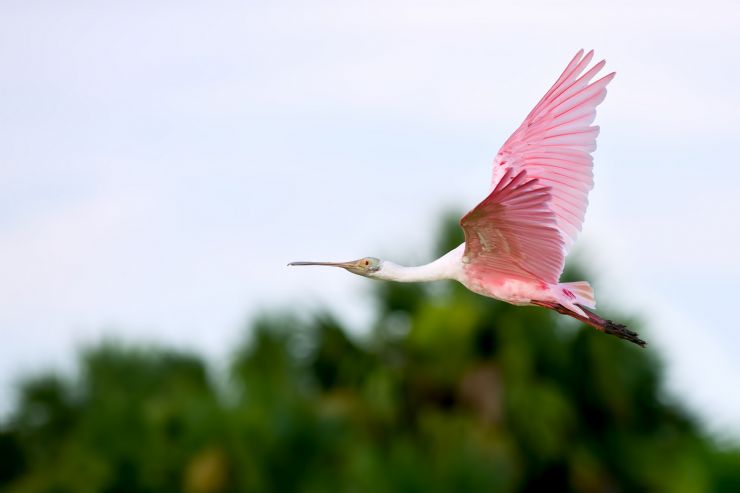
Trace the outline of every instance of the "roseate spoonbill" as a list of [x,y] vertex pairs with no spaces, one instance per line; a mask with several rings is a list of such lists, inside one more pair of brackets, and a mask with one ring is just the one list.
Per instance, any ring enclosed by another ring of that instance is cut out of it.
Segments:
[[595,120],[596,108],[605,98],[607,84],[615,77],[613,72],[591,83],[605,64],[603,60],[586,70],[593,57],[593,50],[586,54],[580,49],[554,84],[505,143],[494,159],[492,187],[488,196],[460,220],[466,242],[427,265],[406,267],[372,257],[346,262],[291,262],[291,266],[316,265],[339,267],[364,277],[401,282],[420,282],[447,279],[457,280],[473,292],[516,305],[537,305],[568,315],[600,330],[644,347],[646,343],[626,327],[598,316],[590,310],[595,308],[594,293],[587,281],[559,283],[567,252],[580,232],[587,205],[587,194],[593,186],[592,163],[599,127],[590,125]]

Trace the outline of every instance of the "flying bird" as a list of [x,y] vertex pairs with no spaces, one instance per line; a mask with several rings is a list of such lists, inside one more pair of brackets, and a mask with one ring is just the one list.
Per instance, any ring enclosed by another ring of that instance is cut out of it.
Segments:
[[465,242],[433,262],[419,266],[407,267],[373,257],[346,262],[291,262],[291,266],[317,265],[339,267],[364,277],[401,282],[422,282],[448,279],[457,280],[473,292],[516,305],[538,305],[572,317],[600,330],[644,347],[646,343],[634,332],[621,325],[596,315],[594,294],[589,282],[558,282],[564,267],[565,257],[581,229],[588,201],[588,193],[593,188],[592,157],[600,127],[591,125],[596,115],[596,108],[606,97],[606,87],[615,76],[614,72],[591,82],[605,64],[603,60],[588,68],[593,58],[593,50],[586,54],[580,49],[553,85],[499,150],[494,160],[491,190],[487,197],[461,219]]

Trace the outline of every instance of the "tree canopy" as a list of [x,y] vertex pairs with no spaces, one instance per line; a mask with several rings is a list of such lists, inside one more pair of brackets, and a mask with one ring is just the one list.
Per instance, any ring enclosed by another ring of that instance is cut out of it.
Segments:
[[[512,306],[481,297],[449,282],[430,285],[378,283],[373,286],[377,314],[365,337],[352,337],[331,312],[306,314],[276,313],[258,318],[247,330],[244,345],[235,352],[227,379],[209,370],[201,357],[168,349],[107,343],[88,349],[80,358],[80,374],[73,377],[52,374],[26,379],[12,414],[0,428],[0,490],[11,493],[66,492],[320,492],[579,491],[740,492],[740,449],[718,445],[682,406],[665,395],[660,364],[654,353],[539,308]],[[444,251],[458,242],[457,228],[446,228],[439,247]]]

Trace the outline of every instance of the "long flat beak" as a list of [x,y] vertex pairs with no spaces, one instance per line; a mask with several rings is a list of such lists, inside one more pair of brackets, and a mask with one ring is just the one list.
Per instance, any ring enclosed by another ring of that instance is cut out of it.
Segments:
[[289,266],[328,266],[346,268],[353,266],[355,262],[319,262],[301,261],[291,262],[292,263],[286,264]]

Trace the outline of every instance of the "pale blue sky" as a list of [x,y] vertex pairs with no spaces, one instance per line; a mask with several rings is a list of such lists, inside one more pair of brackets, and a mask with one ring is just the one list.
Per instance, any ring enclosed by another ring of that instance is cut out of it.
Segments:
[[103,7],[99,2],[3,2],[0,9],[0,325],[0,409],[7,409],[13,381],[29,370],[69,368],[76,350],[105,336],[152,341],[200,350],[216,362],[240,340],[246,319],[270,307],[304,310],[328,305],[358,328],[371,312],[365,297],[369,281],[337,272],[286,270],[285,262],[305,258],[344,260],[370,254],[408,261],[428,261],[440,212],[471,207],[488,191],[491,158],[579,48],[594,48],[618,74],[596,120],[602,129],[595,163],[596,185],[578,249],[592,265],[600,304],[635,313],[648,320],[650,345],[667,359],[670,389],[704,415],[715,429],[730,427],[740,435],[740,332],[733,317],[739,275],[740,201],[736,150],[740,135],[740,8],[730,0],[701,2],[578,2],[279,2],[124,2]]

